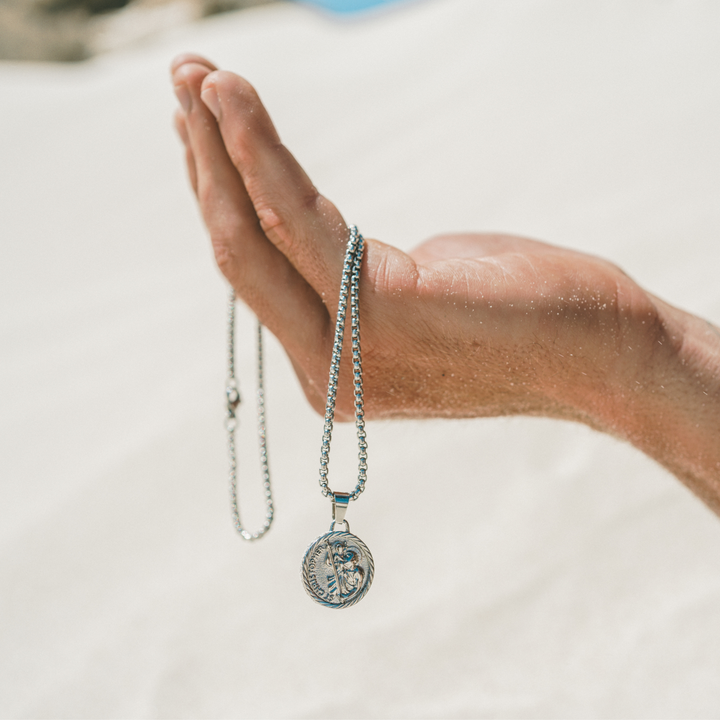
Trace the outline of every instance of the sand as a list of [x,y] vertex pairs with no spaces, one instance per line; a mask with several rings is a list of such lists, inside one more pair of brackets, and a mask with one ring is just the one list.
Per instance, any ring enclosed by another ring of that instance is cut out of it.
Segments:
[[[306,406],[282,349],[268,338],[268,430],[278,517],[270,535],[254,547],[235,537],[228,511],[223,420],[225,290],[184,175],[181,147],[171,131],[172,97],[166,66],[179,50],[198,50],[253,80],[283,137],[317,184],[365,234],[407,249],[438,231],[497,230],[525,234],[607,257],[664,299],[720,324],[720,44],[720,5],[711,2],[661,3],[485,2],[417,2],[358,20],[337,21],[302,6],[278,4],[212,19],[74,67],[0,64],[0,448],[0,715],[25,718],[716,717],[720,709],[720,522],[666,471],[631,447],[578,425],[537,419],[371,423],[368,491],[351,509],[351,524],[376,556],[375,585],[361,604],[345,612],[326,611],[306,598],[298,573],[304,548],[329,524],[329,506],[316,487],[322,421]],[[248,525],[262,517],[252,402],[242,416],[242,505]],[[352,428],[341,428],[334,444],[331,473],[352,478],[354,456]],[[241,391],[252,398],[252,319],[242,312]]]

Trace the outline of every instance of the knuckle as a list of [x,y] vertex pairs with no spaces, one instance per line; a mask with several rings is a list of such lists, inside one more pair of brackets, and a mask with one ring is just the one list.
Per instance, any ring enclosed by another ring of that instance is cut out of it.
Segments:
[[212,242],[215,259],[218,267],[226,278],[230,279],[235,274],[236,260],[231,248],[227,243],[212,238]]
[[225,222],[217,225],[208,224],[211,242],[217,265],[226,277],[230,278],[237,275],[238,266],[239,264],[237,255],[235,251],[236,243],[239,233],[239,227],[235,224]]
[[[280,203],[262,196],[258,196],[255,201],[256,205],[256,211],[261,228],[267,234],[274,232],[278,233],[289,226],[290,221],[290,213],[284,212]],[[284,236],[292,233],[280,233]]]
[[254,195],[254,202],[257,216],[261,229],[278,247],[285,255],[294,254],[297,249],[307,238],[307,220],[303,214],[295,212],[286,198],[266,192],[259,192]]

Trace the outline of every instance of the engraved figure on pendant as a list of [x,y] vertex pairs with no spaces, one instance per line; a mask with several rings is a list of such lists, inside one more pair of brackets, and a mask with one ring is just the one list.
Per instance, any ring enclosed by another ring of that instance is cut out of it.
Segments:
[[354,548],[348,547],[346,542],[339,541],[332,544],[328,543],[325,563],[332,572],[327,577],[327,588],[329,596],[341,603],[348,599],[362,587],[364,576],[364,570],[360,567],[361,557],[360,552]]

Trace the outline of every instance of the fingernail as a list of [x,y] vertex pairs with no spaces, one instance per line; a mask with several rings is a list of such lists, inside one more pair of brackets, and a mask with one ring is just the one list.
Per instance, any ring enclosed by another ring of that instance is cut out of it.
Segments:
[[192,103],[191,96],[187,87],[184,83],[180,85],[175,85],[174,90],[177,98],[184,112],[187,113],[190,111]]
[[217,120],[220,120],[220,106],[217,93],[214,87],[210,86],[201,93],[201,98],[204,103],[213,114]]

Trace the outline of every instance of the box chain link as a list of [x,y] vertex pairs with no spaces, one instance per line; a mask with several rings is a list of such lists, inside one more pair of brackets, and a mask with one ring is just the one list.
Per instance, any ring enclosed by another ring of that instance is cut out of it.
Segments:
[[[356,500],[365,488],[367,472],[367,446],[364,417],[363,386],[359,320],[359,277],[364,248],[364,239],[356,227],[352,225],[344,259],[329,377],[320,460],[319,482],[323,496],[332,498],[334,504],[336,495],[328,485],[329,452],[332,436],[345,325],[349,299],[350,310],[355,422],[358,441],[358,482],[352,494],[341,493],[345,506],[349,500]],[[274,519],[274,508],[268,460],[264,386],[262,324],[257,322],[257,411],[262,483],[265,497],[266,512],[263,527],[252,533],[244,528],[240,515],[237,488],[237,464],[235,434],[238,422],[237,409],[241,401],[235,371],[235,317],[236,297],[233,289],[229,294],[227,327],[228,331],[228,376],[226,384],[226,397],[227,405],[225,425],[228,439],[230,499],[234,527],[245,541],[254,541],[262,538],[269,529]]]

